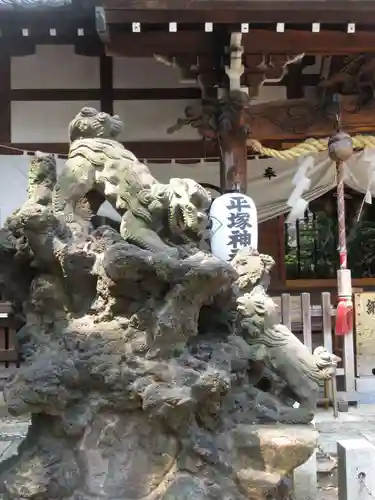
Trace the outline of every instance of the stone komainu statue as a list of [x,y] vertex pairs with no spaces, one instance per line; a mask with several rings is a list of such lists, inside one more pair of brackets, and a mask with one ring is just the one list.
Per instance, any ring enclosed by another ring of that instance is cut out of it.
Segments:
[[[70,149],[68,159],[55,187],[53,195],[53,203],[55,215],[63,215],[67,221],[77,220],[76,207],[82,199],[92,190],[97,191],[102,195],[102,203],[105,199],[104,192],[104,183],[98,180],[98,173],[102,171],[108,161],[120,160],[132,164],[137,163],[137,172],[140,173],[142,169],[146,175],[149,185],[157,182],[151,175],[146,166],[141,163],[131,152],[125,149],[117,139],[123,128],[123,124],[119,117],[100,112],[92,108],[84,107],[70,123],[69,128]],[[110,203],[116,208],[116,199],[109,198]],[[143,180],[147,186],[147,181]]]
[[122,216],[120,233],[123,238],[151,251],[164,251],[177,253],[158,236],[167,222],[169,232],[174,236],[182,236],[188,231],[189,237],[200,236],[207,226],[206,212],[211,202],[211,195],[196,182],[190,179],[171,179],[169,184],[161,184],[154,178],[146,165],[138,160],[134,154],[124,148],[117,138],[124,126],[119,117],[99,112],[92,108],[83,108],[72,121],[69,126],[70,148],[68,159],[55,187],[53,195],[53,207],[55,215],[63,218],[68,222],[88,222],[92,215],[92,211],[82,213],[82,199],[86,196],[90,203],[91,193],[99,193],[102,202],[107,199]]

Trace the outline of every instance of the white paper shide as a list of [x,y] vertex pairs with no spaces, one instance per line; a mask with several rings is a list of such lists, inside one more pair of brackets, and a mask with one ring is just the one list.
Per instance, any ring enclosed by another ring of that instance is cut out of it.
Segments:
[[241,193],[227,193],[214,200],[210,209],[211,233],[210,237],[211,251],[216,257],[226,261],[231,261],[239,249],[247,247],[257,249],[258,243],[258,235],[257,212],[254,201],[249,197]]

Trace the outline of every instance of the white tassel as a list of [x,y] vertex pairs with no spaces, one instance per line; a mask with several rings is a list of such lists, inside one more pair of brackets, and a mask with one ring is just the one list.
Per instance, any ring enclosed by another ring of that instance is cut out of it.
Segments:
[[292,183],[296,187],[299,182],[301,177],[306,177],[306,175],[310,169],[314,166],[314,159],[312,156],[308,156],[310,157],[305,158],[300,164],[293,178]]
[[295,188],[292,192],[287,202],[287,206],[294,207],[295,205],[302,196],[302,195],[305,191],[309,189],[311,182],[307,177],[303,176],[301,177],[300,177],[299,181]]
[[303,218],[308,207],[308,202],[302,198],[300,198],[293,207],[288,216],[286,220],[286,223],[290,224],[294,223],[298,220]]
[[299,219],[303,218],[308,206],[308,202],[302,198],[303,193],[309,189],[311,185],[311,180],[307,177],[308,171],[314,167],[314,157],[310,156],[302,160],[293,178],[292,183],[295,187],[288,199],[287,204],[291,209],[286,221],[288,223],[295,223]]
[[375,149],[373,148],[365,148],[364,151],[363,156],[363,160],[371,163],[375,161]]
[[364,203],[372,205],[372,200],[371,187],[375,181],[375,149],[369,148],[364,149],[363,157],[364,161],[368,163],[367,172],[368,170],[368,183],[366,192],[363,200],[358,218],[359,220],[363,207]]

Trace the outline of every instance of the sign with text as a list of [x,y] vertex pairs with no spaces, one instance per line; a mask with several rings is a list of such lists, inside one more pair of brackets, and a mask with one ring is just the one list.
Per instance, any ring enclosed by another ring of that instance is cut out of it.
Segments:
[[355,313],[356,350],[357,360],[357,376],[373,376],[373,370],[375,367],[375,292],[363,292],[361,293],[356,293],[354,297]]
[[217,257],[226,261],[231,261],[234,257],[239,249],[247,247],[257,249],[258,241],[258,233],[257,212],[255,204],[251,198],[241,193],[227,193],[215,199],[210,208],[211,234],[210,240],[211,246],[211,252]]

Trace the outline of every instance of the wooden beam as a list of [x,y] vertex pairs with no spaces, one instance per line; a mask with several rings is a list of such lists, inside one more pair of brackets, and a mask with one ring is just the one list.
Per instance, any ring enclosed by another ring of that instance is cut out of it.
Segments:
[[103,55],[100,58],[100,93],[101,111],[106,113],[113,114],[114,110],[113,102],[114,98],[113,91],[113,59],[107,56]]
[[112,29],[110,31],[110,41],[106,45],[106,51],[107,55],[112,56],[153,57],[154,54],[167,55],[188,55],[193,53],[198,54],[215,54],[216,48],[216,36],[212,33],[207,33],[203,31],[183,31],[172,33],[165,31],[142,33],[129,33]]
[[104,43],[108,42],[109,38],[109,31],[104,8],[101,6],[95,6],[95,24],[97,33],[102,42]]
[[252,30],[243,36],[244,49],[245,53],[250,53],[254,52],[263,53],[270,53],[274,52],[283,54],[302,53],[314,55],[347,55],[351,53],[373,52],[375,44],[375,33],[371,31],[358,31],[355,33],[347,33],[343,31],[325,30],[315,33],[310,30],[292,30],[286,29],[285,33],[279,33],[274,30]]
[[[23,37],[19,30],[14,36],[7,37],[5,36],[1,37],[0,52],[0,56],[5,55],[16,57],[26,56],[34,54],[37,45],[75,45],[75,54],[96,57],[104,54],[104,46],[97,36],[98,35],[77,36],[77,34],[71,35],[64,35],[52,37],[47,33],[42,36],[35,36]],[[0,25],[0,32],[2,29]]]
[[14,101],[93,101],[101,99],[101,89],[13,89],[11,92],[11,100]]
[[[291,290],[295,290],[299,291],[304,290],[309,290],[309,292],[311,288],[322,290],[333,289],[337,289],[337,278],[328,279],[321,279],[304,279],[286,280],[286,287]],[[356,288],[364,288],[369,287],[373,288],[375,285],[375,278],[352,278],[352,286]]]
[[[243,42],[245,54],[282,54],[292,54],[301,53],[317,55],[344,55],[367,52],[375,52],[375,32],[361,31],[351,34],[339,31],[327,30],[316,33],[300,30],[287,30],[283,33],[269,30],[255,29],[243,35]],[[171,33],[166,30],[162,31],[137,33],[130,33],[111,28],[110,40],[106,45],[107,55],[118,56],[151,57],[156,53],[163,55],[185,55],[194,53],[199,54],[214,54],[217,49],[215,34],[202,31],[180,31]]]
[[[97,101],[103,99],[102,90],[104,88],[102,84],[101,89],[14,89],[10,91],[11,101]],[[201,99],[201,90],[197,87],[180,87],[176,88],[122,88],[112,89],[113,100],[119,101],[138,100],[190,100]],[[264,86],[274,87],[295,85],[302,89],[306,86],[315,87],[319,82],[319,75],[308,74],[300,75],[297,80],[293,75],[294,70],[290,71],[282,82],[265,82]],[[289,98],[301,97],[300,95],[290,94]],[[103,73],[107,74],[108,70],[102,66]],[[208,89],[208,94],[210,97],[210,89]],[[106,105],[106,110],[111,108]]]
[[101,89],[15,89],[11,91],[11,101],[87,101],[104,100],[103,92],[106,87],[106,92],[110,92],[112,96],[106,95],[107,104],[105,106],[106,110],[111,109],[109,105],[111,99],[120,101],[137,100],[170,100],[201,99],[201,90],[197,87],[165,88],[131,89],[110,89],[110,84],[105,80],[110,75],[111,57],[101,56],[107,60],[101,62]]
[[[336,24],[351,22],[361,23],[369,25],[373,14],[374,4],[373,0],[292,0],[209,0],[140,0],[104,0],[103,5],[111,15],[111,10],[122,11],[121,15],[124,20],[127,13],[130,17],[125,22],[137,20],[139,22],[167,22],[172,21],[188,23],[195,22],[216,22],[229,23],[238,22],[263,23],[280,22],[301,24],[302,23],[322,22]],[[112,22],[111,16],[107,21]]]
[[11,59],[9,55],[4,54],[0,54],[0,65],[1,69],[0,88],[0,117],[1,115],[0,124],[0,142],[8,143],[11,139]]
[[298,9],[303,12],[310,9],[314,9],[318,12],[324,12],[332,10],[339,11],[345,9],[351,12],[355,10],[363,12],[370,12],[374,4],[372,0],[304,0],[212,0],[209,2],[206,0],[109,0],[104,0],[103,5],[107,8],[113,8],[131,10],[135,9],[142,10],[163,10],[167,9],[192,10],[196,9],[203,10],[210,10],[214,8],[233,9],[245,9],[251,12],[261,12],[266,11],[271,12],[277,9],[285,11],[292,12]]

